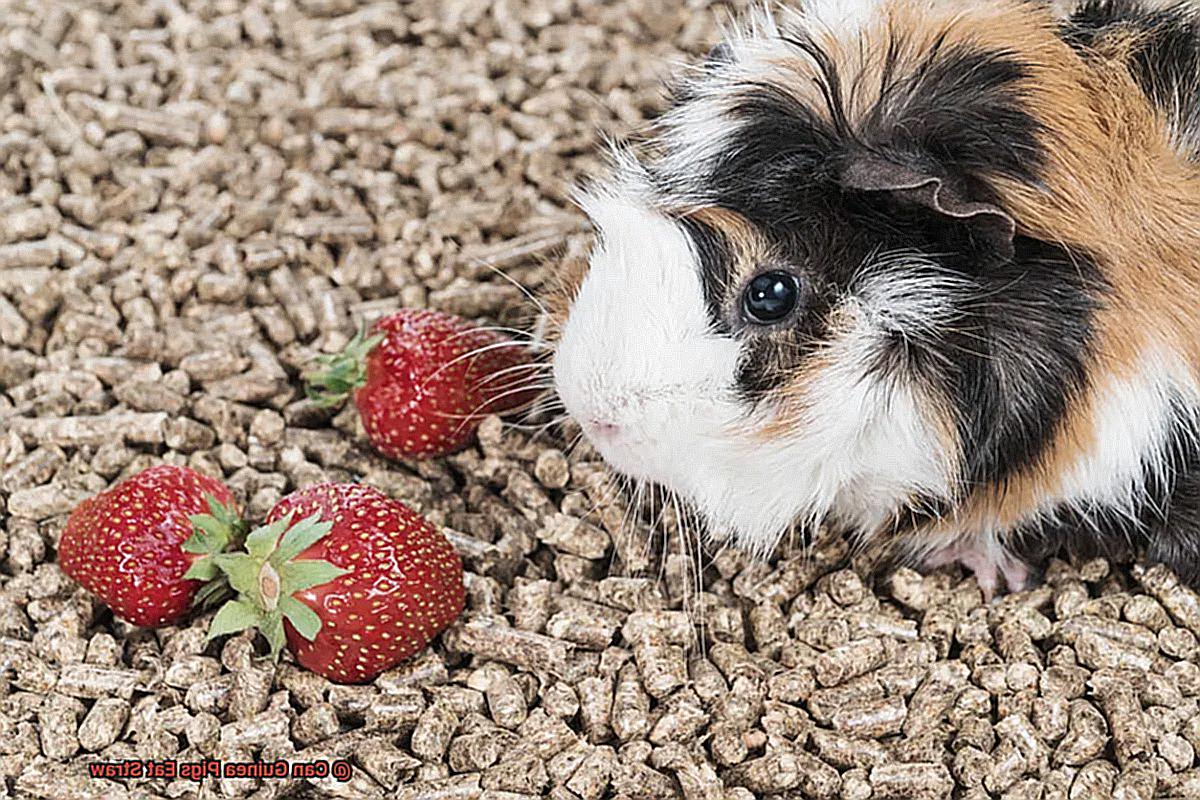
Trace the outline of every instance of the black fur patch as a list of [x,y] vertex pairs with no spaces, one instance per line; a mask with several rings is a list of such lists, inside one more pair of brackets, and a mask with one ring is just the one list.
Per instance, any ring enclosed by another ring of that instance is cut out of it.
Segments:
[[784,232],[810,215],[812,203],[820,203],[820,189],[831,181],[836,167],[834,159],[842,144],[812,110],[775,86],[745,86],[739,93],[731,116],[741,124],[706,177],[701,191],[717,204],[734,210],[766,229]]
[[1041,125],[1025,106],[1021,83],[1029,77],[1029,68],[1012,53],[935,45],[923,65],[912,74],[892,84],[861,126],[859,135],[869,147],[910,153],[916,159],[931,158],[939,168],[972,182],[975,193],[986,195],[986,176],[1005,176],[1019,181],[1036,182],[1045,157],[1040,141]]
[[685,216],[678,219],[691,241],[699,262],[702,286],[714,330],[725,335],[731,332],[727,317],[722,309],[729,292],[728,283],[730,274],[733,268],[728,244],[720,232],[690,217]]
[[946,341],[954,349],[952,365],[941,379],[959,415],[960,436],[964,444],[964,476],[970,485],[1002,482],[1019,470],[1033,464],[1055,434],[1069,402],[1086,387],[1093,313],[1107,287],[1101,272],[1088,255],[1025,237],[1017,238],[1015,260],[975,276],[978,288],[964,304],[964,323]]
[[1146,469],[1143,477],[1145,490],[1132,509],[1097,507],[1084,510],[1061,507],[1049,519],[1029,524],[1014,532],[1010,542],[1012,552],[1033,566],[1044,565],[1051,556],[1062,555],[1083,559],[1097,557],[1125,560],[1144,553],[1148,561],[1166,563],[1186,582],[1194,586],[1200,585],[1200,447],[1196,422],[1185,410],[1185,403],[1177,398],[1173,404],[1174,408],[1163,470]]
[[1200,16],[1195,8],[1182,2],[1165,8],[1152,8],[1143,0],[1092,0],[1080,7],[1062,27],[1062,38],[1085,55],[1097,48],[1102,48],[1108,37],[1136,34],[1135,45],[1128,54],[1127,66],[1132,76],[1151,101],[1169,120],[1187,149],[1186,156],[1200,157]]

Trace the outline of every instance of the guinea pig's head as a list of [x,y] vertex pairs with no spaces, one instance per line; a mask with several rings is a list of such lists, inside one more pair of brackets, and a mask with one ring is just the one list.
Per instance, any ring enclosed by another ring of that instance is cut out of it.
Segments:
[[[972,483],[995,480],[1032,462],[1084,376],[1092,320],[1104,278],[1066,231],[1043,231],[1020,216],[1037,203],[1087,202],[1055,192],[1073,167],[1059,155],[1075,112],[1055,105],[1076,102],[1079,62],[1035,4],[829,0],[747,22],[677,83],[670,107],[646,142],[616,149],[611,177],[590,186],[580,201],[597,233],[588,268],[573,284],[555,348],[554,377],[558,396],[600,454],[620,473],[675,491],[706,518],[710,532],[766,553],[793,524],[832,521],[866,534],[912,514],[936,514]],[[1104,142],[1075,147],[1070,158],[1101,161]]]

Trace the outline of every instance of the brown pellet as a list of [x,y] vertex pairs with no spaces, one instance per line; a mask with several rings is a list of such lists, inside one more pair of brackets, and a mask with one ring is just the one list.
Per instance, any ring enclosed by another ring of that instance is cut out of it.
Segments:
[[758,794],[766,794],[782,792],[800,786],[801,774],[807,763],[803,764],[797,757],[797,752],[789,749],[781,749],[773,753],[744,763],[729,772],[728,780],[737,785],[742,786]]
[[873,676],[869,674],[855,679],[839,686],[813,691],[807,699],[808,709],[815,719],[823,723],[829,723],[835,714],[853,704],[882,700],[886,693],[881,683]]
[[614,689],[610,722],[613,730],[621,741],[628,741],[646,735],[650,729],[650,698],[643,686],[636,667],[630,663],[621,669]]
[[450,709],[446,703],[434,702],[425,711],[418,720],[411,737],[411,750],[418,756],[427,760],[437,760],[441,758],[449,746],[451,738],[459,724],[459,719]]
[[592,748],[582,760],[571,776],[564,783],[565,787],[573,792],[583,800],[599,800],[609,785],[610,780],[617,765],[617,758],[612,748],[604,746]]
[[568,642],[550,637],[506,627],[480,619],[451,629],[444,637],[448,648],[494,659],[532,670],[550,673],[561,673],[567,664],[572,645]]
[[886,747],[873,740],[854,737],[818,728],[812,731],[811,740],[820,758],[826,763],[842,769],[862,768],[867,769],[890,761],[891,757]]
[[1200,595],[1182,584],[1168,568],[1161,564],[1156,564],[1149,567],[1135,567],[1133,571],[1134,576],[1144,588],[1160,602],[1177,622],[1191,630],[1195,634],[1200,635]]
[[1075,700],[1070,703],[1068,730],[1053,754],[1054,763],[1072,766],[1080,766],[1090,761],[1101,753],[1108,741],[1107,728],[1104,718],[1098,710],[1087,700]]
[[634,654],[646,692],[656,699],[661,699],[667,696],[688,679],[687,666],[682,647],[674,645],[657,645],[645,643],[634,648]]
[[887,662],[889,654],[881,639],[872,638],[860,640],[836,647],[820,655],[815,662],[814,671],[817,680],[823,687],[835,686],[883,666]]
[[896,696],[882,699],[860,701],[845,706],[833,714],[831,721],[834,728],[843,733],[863,738],[878,738],[898,733],[902,730],[907,714],[907,707],[903,697]]
[[1145,719],[1136,694],[1128,682],[1120,676],[1097,673],[1091,682],[1108,723],[1114,751],[1119,765],[1123,768],[1133,761],[1144,759],[1150,755],[1152,747]]
[[954,786],[954,782],[947,768],[943,764],[925,763],[909,763],[907,764],[889,764],[877,766],[870,770],[869,779],[875,797],[884,800],[888,798],[936,798],[948,796]]
[[92,707],[83,719],[78,729],[78,740],[82,748],[89,751],[97,752],[112,744],[121,734],[129,715],[129,706],[126,701],[115,698],[100,698]]

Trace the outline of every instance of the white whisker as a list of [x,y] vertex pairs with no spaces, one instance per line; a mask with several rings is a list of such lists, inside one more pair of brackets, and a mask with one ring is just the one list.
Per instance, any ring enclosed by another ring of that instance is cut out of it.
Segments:
[[528,343],[509,341],[501,341],[479,347],[458,356],[443,364],[436,370],[424,379],[423,384],[424,385],[440,376],[447,369],[465,360],[479,356],[492,351],[508,348],[528,348]]
[[550,313],[544,304],[533,292],[511,276],[496,266],[480,260],[475,260],[474,263],[487,268],[515,287],[525,295],[535,306],[542,315],[550,316]]
[[542,365],[540,362],[530,362],[519,364],[495,371],[485,378],[475,383],[471,388],[477,390],[499,379],[505,375],[511,374],[515,372],[522,372],[539,373],[540,378],[543,371],[550,367]]

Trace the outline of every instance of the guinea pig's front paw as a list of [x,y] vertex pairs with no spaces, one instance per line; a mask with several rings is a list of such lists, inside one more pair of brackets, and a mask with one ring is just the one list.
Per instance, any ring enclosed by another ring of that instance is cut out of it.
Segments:
[[985,599],[990,602],[996,594],[1002,578],[1008,593],[1024,591],[1028,586],[1030,575],[1028,567],[998,546],[981,537],[970,537],[933,551],[923,560],[922,569],[931,570],[954,564],[960,564],[973,573]]

